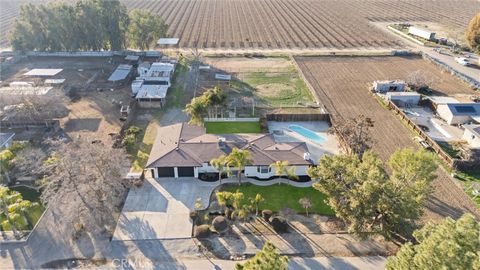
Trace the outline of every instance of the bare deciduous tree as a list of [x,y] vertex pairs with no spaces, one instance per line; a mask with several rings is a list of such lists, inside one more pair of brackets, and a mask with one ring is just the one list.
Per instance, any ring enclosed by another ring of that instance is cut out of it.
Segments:
[[346,150],[348,154],[354,154],[362,158],[364,152],[370,148],[373,141],[371,137],[370,130],[374,125],[374,121],[369,118],[361,115],[357,117],[349,119],[338,119],[333,130],[338,134],[346,145],[345,146]]
[[418,70],[409,74],[406,80],[407,85],[416,91],[422,91],[426,90],[431,86],[434,81],[433,79],[424,72],[420,70]]
[[29,94],[17,94],[13,95],[9,94],[0,94],[0,108],[3,112],[3,117],[10,121],[40,121],[63,117],[68,114],[68,110],[65,106],[67,99],[61,89],[54,89],[46,94],[36,94],[33,92],[29,92]]
[[63,220],[72,224],[84,224],[87,230],[101,229],[100,231],[113,229],[118,212],[130,183],[123,178],[128,169],[128,159],[123,149],[117,149],[98,143],[93,143],[85,137],[68,143],[56,141],[50,143],[54,150],[50,159],[46,166],[50,173],[45,181],[42,196],[43,203],[52,204],[67,202],[64,207],[70,207],[71,211],[61,211]]
[[15,157],[12,161],[13,169],[13,173],[16,179],[23,176],[27,176],[40,177],[43,173],[43,162],[47,157],[46,153],[40,148],[29,146],[16,153]]

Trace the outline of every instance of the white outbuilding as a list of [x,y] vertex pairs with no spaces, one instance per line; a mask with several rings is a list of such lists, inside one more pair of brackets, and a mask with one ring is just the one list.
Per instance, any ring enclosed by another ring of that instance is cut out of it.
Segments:
[[395,92],[400,92],[405,91],[407,85],[406,85],[405,81],[399,80],[385,80],[381,81],[374,81],[373,84],[373,90],[378,93]]
[[408,33],[415,36],[420,37],[427,40],[434,41],[435,39],[435,32],[432,32],[428,30],[412,26],[408,28],[410,29],[409,30]]
[[416,92],[387,92],[385,96],[386,99],[391,101],[396,104],[396,105],[401,107],[417,105],[420,101],[422,95]]
[[467,141],[471,148],[480,148],[480,125],[464,125],[464,133],[462,137],[463,140]]

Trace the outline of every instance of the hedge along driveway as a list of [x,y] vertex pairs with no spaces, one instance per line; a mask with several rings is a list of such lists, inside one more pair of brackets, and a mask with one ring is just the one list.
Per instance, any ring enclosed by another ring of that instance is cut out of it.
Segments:
[[324,194],[311,187],[296,187],[285,184],[275,184],[268,186],[259,186],[248,183],[239,186],[235,184],[233,184],[223,187],[222,190],[226,191],[235,192],[237,189],[244,194],[244,199],[243,203],[249,204],[249,198],[254,198],[257,193],[262,195],[264,201],[259,206],[260,209],[269,209],[274,212],[278,212],[285,208],[290,208],[294,210],[298,213],[304,213],[305,209],[299,204],[299,199],[305,197],[311,200],[313,206],[309,209],[309,213],[314,213],[324,215],[333,216],[334,212],[329,205],[325,203],[326,197]]

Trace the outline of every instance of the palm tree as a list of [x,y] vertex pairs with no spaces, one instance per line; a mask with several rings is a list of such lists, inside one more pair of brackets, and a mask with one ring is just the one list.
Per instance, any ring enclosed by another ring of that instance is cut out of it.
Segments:
[[254,205],[255,205],[256,215],[258,215],[259,209],[259,204],[264,201],[264,199],[261,194],[259,194],[257,193],[255,197],[256,198],[250,198],[250,202]]
[[229,172],[229,168],[227,165],[227,157],[224,155],[222,155],[217,158],[211,160],[210,163],[219,173],[219,178],[220,184],[222,184],[221,180],[222,178],[222,174],[225,172]]
[[29,218],[28,220],[28,215],[27,213],[32,209],[39,206],[40,205],[36,202],[32,202],[27,200],[20,199],[22,200],[18,200],[15,204],[11,205],[11,208],[13,212],[19,213],[24,220],[28,227],[31,227],[32,223],[31,225]]
[[18,233],[16,225],[21,214],[17,211],[17,208],[10,207],[18,201],[22,200],[20,193],[16,192],[11,192],[9,188],[2,186],[0,189],[0,211],[5,215],[6,219],[3,221],[2,226],[9,225],[13,232],[15,237],[18,237]]
[[235,147],[234,147],[231,152],[227,157],[227,165],[231,167],[233,167],[237,169],[237,178],[239,182],[239,186],[241,183],[241,179],[242,171],[244,170],[245,166],[250,164],[253,162],[251,156],[250,152],[247,150],[241,150]]
[[281,177],[279,176],[287,176],[288,181],[290,179],[298,180],[298,177],[295,172],[296,172],[296,167],[294,166],[290,166],[289,162],[287,161],[275,161],[277,162],[271,164],[270,167],[275,169],[275,175]]

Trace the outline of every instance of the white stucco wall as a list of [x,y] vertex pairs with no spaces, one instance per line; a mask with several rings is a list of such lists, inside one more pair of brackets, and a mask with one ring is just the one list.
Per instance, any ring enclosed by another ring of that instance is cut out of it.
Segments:
[[480,137],[477,136],[469,130],[467,129],[466,128],[462,137],[463,140],[467,141],[469,145],[473,148],[480,148]]
[[[271,167],[268,173],[264,173],[258,172],[257,167],[258,166],[247,166],[245,169],[245,176],[250,177],[256,177],[262,179],[267,179],[275,176],[275,169]],[[296,170],[295,171],[296,175],[300,176],[304,176],[308,174],[307,173],[308,166],[295,166]]]

